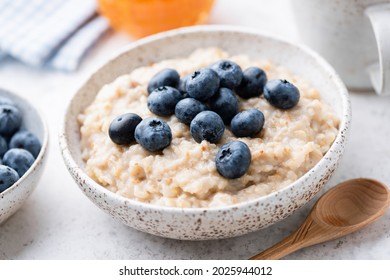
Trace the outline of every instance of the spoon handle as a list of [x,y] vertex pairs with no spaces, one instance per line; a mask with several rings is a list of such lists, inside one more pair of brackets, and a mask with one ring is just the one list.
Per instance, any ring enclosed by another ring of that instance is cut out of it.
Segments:
[[314,206],[306,219],[300,227],[289,236],[275,245],[259,254],[249,259],[253,260],[263,260],[278,259],[298,250],[312,245],[335,239],[356,231],[370,224],[385,214],[390,204],[390,193],[387,187],[383,184],[375,180],[359,178],[361,179],[353,179],[340,184],[330,190],[319,199]]
[[297,230],[287,237],[278,243],[258,254],[250,258],[249,260],[274,260],[279,259],[287,255],[305,247],[315,244],[312,238],[311,233],[318,231],[318,226],[309,215],[304,222]]

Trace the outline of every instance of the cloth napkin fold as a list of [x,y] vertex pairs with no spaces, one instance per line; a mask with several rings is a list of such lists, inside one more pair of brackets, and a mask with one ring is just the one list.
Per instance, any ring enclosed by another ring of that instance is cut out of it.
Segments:
[[6,56],[10,56],[29,65],[40,67],[51,67],[57,69],[68,71],[72,71],[76,69],[85,53],[109,27],[107,20],[97,15],[96,10],[96,0],[0,0],[0,63]]

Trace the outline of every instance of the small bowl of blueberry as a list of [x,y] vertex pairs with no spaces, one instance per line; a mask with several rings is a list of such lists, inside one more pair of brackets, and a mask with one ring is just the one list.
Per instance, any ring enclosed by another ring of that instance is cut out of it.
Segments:
[[45,154],[48,140],[48,131],[45,123],[40,113],[27,101],[19,96],[7,91],[0,89],[0,224],[8,218],[18,210],[36,187],[41,176],[46,158]]

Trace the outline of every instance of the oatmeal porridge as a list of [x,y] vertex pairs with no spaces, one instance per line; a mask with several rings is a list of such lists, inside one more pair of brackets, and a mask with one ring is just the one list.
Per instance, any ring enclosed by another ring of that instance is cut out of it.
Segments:
[[[94,100],[79,117],[83,158],[87,174],[93,179],[111,191],[128,198],[143,202],[174,207],[214,207],[239,203],[263,196],[289,185],[307,172],[322,158],[333,142],[337,134],[339,121],[332,109],[321,100],[320,93],[304,80],[291,74],[289,70],[266,61],[256,61],[245,55],[231,55],[218,48],[197,49],[188,57],[167,60],[136,69],[129,74],[121,76],[101,89]],[[205,140],[198,144],[191,136],[189,126],[178,121],[175,115],[168,117],[158,117],[168,123],[172,133],[172,143],[160,152],[149,152],[137,143],[129,145],[115,145],[108,136],[108,131],[111,121],[119,115],[126,113],[134,113],[143,118],[154,116],[147,107],[147,86],[150,79],[159,71],[166,68],[174,68],[183,76],[217,61],[221,59],[228,59],[240,65],[243,70],[251,66],[261,67],[267,74],[268,79],[286,79],[293,83],[300,91],[300,101],[293,109],[281,110],[271,106],[263,96],[246,99],[239,98],[239,111],[254,108],[259,109],[265,116],[265,126],[257,137],[235,137],[227,125],[220,142],[216,145]],[[243,176],[236,179],[226,179],[216,171],[215,157],[222,144],[239,139],[251,149],[251,163],[248,170]]]

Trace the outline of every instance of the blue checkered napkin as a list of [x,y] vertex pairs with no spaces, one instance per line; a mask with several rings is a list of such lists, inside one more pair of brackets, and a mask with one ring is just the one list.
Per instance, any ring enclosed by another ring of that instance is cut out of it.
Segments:
[[109,25],[108,21],[102,17],[96,17],[90,21],[81,28],[74,34],[68,40],[62,47],[58,49],[55,56],[50,60],[49,59],[48,65],[56,69],[60,69],[68,71],[72,71],[77,69],[78,65],[86,51],[91,47],[93,43],[97,41],[104,32],[108,29]]
[[6,54],[27,64],[34,66],[42,66],[47,65],[57,69],[68,70],[72,70],[76,69],[84,53],[108,28],[108,23],[103,19],[96,15],[96,0],[0,0],[0,58]]

